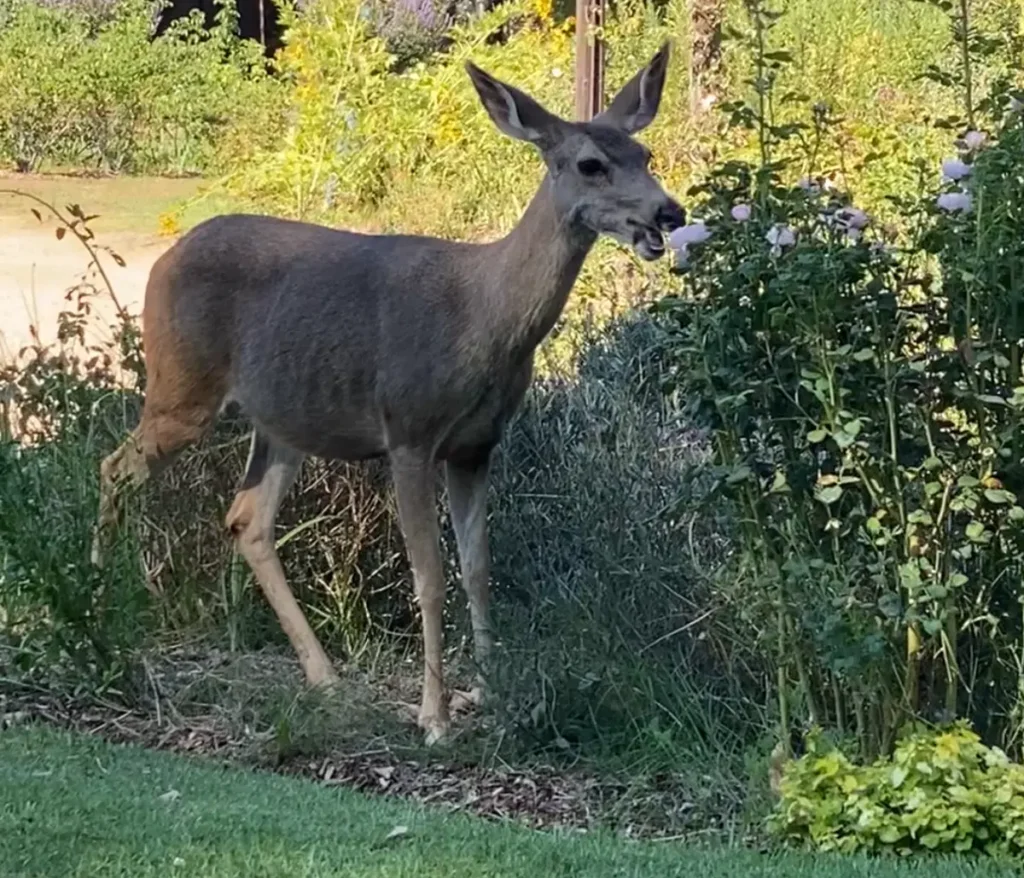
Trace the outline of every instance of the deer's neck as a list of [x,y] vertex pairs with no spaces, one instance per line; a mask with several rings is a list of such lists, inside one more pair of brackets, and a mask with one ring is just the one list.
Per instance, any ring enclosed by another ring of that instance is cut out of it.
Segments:
[[504,238],[488,247],[486,270],[490,276],[489,291],[493,300],[492,325],[514,349],[525,354],[533,350],[551,330],[559,317],[585,260],[596,239],[596,234],[558,211],[550,192],[550,177],[546,177],[517,226]]

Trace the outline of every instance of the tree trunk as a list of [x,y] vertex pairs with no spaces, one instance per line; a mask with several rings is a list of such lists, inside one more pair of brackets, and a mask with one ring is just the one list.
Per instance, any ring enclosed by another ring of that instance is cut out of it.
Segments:
[[690,0],[691,47],[690,89],[691,111],[695,117],[709,109],[717,95],[719,85],[722,45],[722,33],[726,5],[725,0]]

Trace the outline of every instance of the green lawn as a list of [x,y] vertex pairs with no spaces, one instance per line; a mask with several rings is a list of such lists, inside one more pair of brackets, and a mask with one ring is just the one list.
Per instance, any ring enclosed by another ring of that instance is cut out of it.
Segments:
[[[100,216],[91,226],[101,241],[105,235],[129,232],[150,235],[158,233],[160,216],[177,208],[188,200],[189,205],[180,218],[182,228],[186,229],[215,214],[232,210],[236,207],[222,195],[211,195],[194,202],[189,201],[200,194],[204,181],[197,178],[122,177],[103,177],[93,178],[80,176],[0,174],[0,189],[15,189],[35,195],[61,208],[70,203],[79,203],[88,213]],[[35,229],[37,224],[29,209],[32,205],[23,200],[0,194],[0,227],[6,230]]]
[[193,762],[172,755],[121,747],[36,726],[0,732],[0,874],[5,878],[96,876],[219,878],[258,878],[262,876],[420,878],[548,878],[552,876],[691,878],[833,878],[918,876],[932,878],[1011,876],[1009,869],[950,862],[895,864],[825,857],[767,856],[731,851],[699,852],[675,843],[629,843],[611,837],[541,834],[422,809],[284,777],[251,774]]

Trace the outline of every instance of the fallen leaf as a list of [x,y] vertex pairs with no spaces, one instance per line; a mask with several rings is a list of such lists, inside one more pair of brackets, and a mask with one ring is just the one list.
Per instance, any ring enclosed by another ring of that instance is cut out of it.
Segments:
[[167,802],[171,802],[175,801],[181,797],[181,793],[177,790],[172,788],[158,797],[161,801]]
[[397,825],[389,832],[385,838],[385,841],[390,841],[408,835],[409,833],[408,827],[401,825]]

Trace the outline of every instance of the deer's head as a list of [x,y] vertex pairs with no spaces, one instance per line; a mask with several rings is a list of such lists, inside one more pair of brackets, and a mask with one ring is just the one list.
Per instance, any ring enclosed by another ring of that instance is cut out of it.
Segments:
[[557,117],[521,91],[498,80],[470,62],[466,66],[477,91],[492,120],[503,133],[537,146],[548,168],[551,188],[557,209],[573,223],[631,246],[645,260],[655,260],[665,252],[663,234],[685,223],[685,212],[650,173],[651,151],[631,136],[649,125],[657,114],[668,64],[669,46],[667,42],[644,68],[625,85],[606,110],[587,123],[573,123]]

